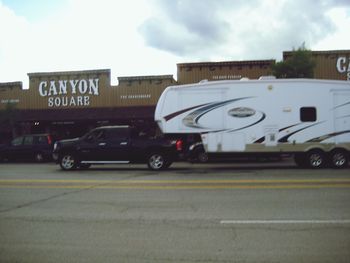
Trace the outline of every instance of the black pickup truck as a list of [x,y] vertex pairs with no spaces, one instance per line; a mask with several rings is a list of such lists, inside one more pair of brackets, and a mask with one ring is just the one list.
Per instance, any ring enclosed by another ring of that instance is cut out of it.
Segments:
[[77,168],[86,169],[92,164],[116,164],[139,163],[146,163],[151,170],[162,170],[168,168],[177,158],[178,152],[182,150],[182,142],[163,138],[152,138],[144,136],[140,136],[137,130],[129,126],[106,126],[96,128],[91,131],[80,138],[57,141],[54,146],[53,157],[63,170],[72,170]]

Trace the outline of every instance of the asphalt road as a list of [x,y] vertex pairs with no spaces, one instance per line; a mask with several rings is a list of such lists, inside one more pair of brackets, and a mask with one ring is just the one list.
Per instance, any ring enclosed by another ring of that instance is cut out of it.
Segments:
[[158,173],[147,170],[145,165],[109,166],[94,167],[85,171],[63,172],[55,164],[0,164],[0,262],[232,262],[343,262],[350,263],[350,170],[305,170],[296,168],[292,163],[257,163],[192,165],[183,163],[176,164],[167,171]]

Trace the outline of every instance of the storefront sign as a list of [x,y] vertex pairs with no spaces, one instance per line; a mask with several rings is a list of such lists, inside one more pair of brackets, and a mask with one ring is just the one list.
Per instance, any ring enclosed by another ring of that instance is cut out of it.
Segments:
[[90,100],[91,96],[99,96],[99,79],[95,79],[85,79],[65,80],[53,81],[55,80],[47,81],[41,81],[39,84],[38,90],[41,97],[46,97],[48,101],[48,107],[65,107],[86,106],[90,106]]
[[128,94],[130,95],[122,95],[119,97],[123,100],[132,100],[145,99],[149,99],[151,98],[151,94],[132,94],[134,95]]
[[235,80],[240,79],[243,77],[240,75],[215,75],[211,78],[214,80]]
[[337,71],[342,74],[345,73],[347,74],[347,80],[350,80],[350,58],[344,57],[339,57],[337,60],[337,65],[336,63]]
[[20,100],[18,99],[2,99],[1,102],[1,104],[18,104]]

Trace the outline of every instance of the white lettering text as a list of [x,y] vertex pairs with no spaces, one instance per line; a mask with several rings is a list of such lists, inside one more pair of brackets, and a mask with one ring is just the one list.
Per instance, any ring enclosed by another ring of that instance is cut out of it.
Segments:
[[42,81],[41,83],[40,81],[39,88],[39,92],[40,96],[44,97],[47,96],[47,90],[44,89],[47,88],[47,83],[46,81]]

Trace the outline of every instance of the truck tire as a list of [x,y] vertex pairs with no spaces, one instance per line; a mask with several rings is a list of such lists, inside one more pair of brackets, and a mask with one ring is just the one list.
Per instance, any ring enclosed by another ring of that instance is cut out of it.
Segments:
[[326,166],[326,156],[324,152],[320,150],[312,150],[306,153],[306,162],[308,167],[313,169],[317,169],[322,168]]
[[150,154],[147,160],[147,164],[150,170],[158,171],[164,169],[165,169],[170,166],[169,163],[172,164],[166,158],[164,154],[157,152],[153,152],[155,153]]
[[62,155],[59,160],[59,163],[62,170],[72,170],[76,169],[78,163],[76,157],[71,153],[66,153]]
[[349,158],[347,152],[341,149],[334,149],[330,154],[330,163],[333,168],[339,168],[337,169],[345,168],[347,167],[349,160]]

